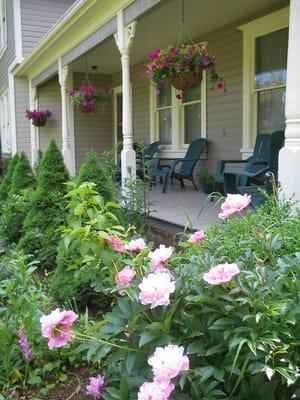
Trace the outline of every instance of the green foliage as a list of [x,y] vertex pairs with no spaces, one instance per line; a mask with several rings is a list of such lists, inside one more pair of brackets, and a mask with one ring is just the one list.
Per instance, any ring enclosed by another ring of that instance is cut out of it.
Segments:
[[210,173],[208,169],[203,169],[199,174],[199,179],[201,183],[208,183],[212,184],[214,182],[214,178],[212,174]]
[[41,164],[39,170],[37,187],[31,196],[30,205],[30,210],[27,215],[24,222],[24,234],[21,238],[18,245],[18,250],[23,250],[26,254],[30,254],[40,261],[42,268],[54,268],[59,236],[57,228],[64,223],[65,213],[65,203],[63,197],[66,191],[66,182],[68,178],[68,174],[60,151],[54,141],[52,140],[47,150],[42,157]]
[[11,188],[12,179],[14,171],[15,168],[18,162],[19,156],[18,154],[15,154],[10,161],[7,170],[7,172],[0,186],[0,204],[4,204],[3,203],[7,198],[9,192]]
[[[184,238],[180,244],[182,250],[172,254],[172,258],[165,266],[171,268],[176,281],[176,290],[171,296],[170,306],[164,307],[159,306],[152,310],[138,301],[140,282],[146,270],[150,270],[150,264],[145,255],[140,255],[129,261],[129,256],[116,263],[117,270],[129,263],[137,272],[136,278],[126,290],[127,296],[120,297],[112,312],[105,314],[105,322],[87,325],[88,334],[95,337],[94,341],[79,344],[78,352],[87,351],[87,358],[97,363],[101,361],[107,379],[119,380],[119,384],[106,385],[106,399],[120,398],[125,381],[129,392],[128,398],[135,398],[140,384],[152,379],[147,361],[158,346],[164,346],[170,343],[183,346],[190,361],[190,370],[179,377],[171,398],[188,400],[209,399],[254,400],[258,398],[270,400],[288,400],[299,396],[300,390],[299,374],[300,302],[299,296],[300,282],[300,268],[299,237],[290,244],[290,232],[299,232],[300,218],[288,212],[289,204],[282,205],[271,200],[258,214],[251,210],[245,218],[231,217],[232,221],[212,229],[219,234],[225,229],[231,250],[235,249],[235,260],[225,244],[219,252],[209,230],[207,239],[199,244],[191,244]],[[229,282],[210,286],[202,277],[212,266],[231,260],[239,265],[240,274]],[[263,220],[263,226],[252,224],[257,215]],[[237,235],[238,226],[244,231],[243,236]],[[266,222],[272,211],[272,221]],[[282,226],[284,214],[286,226]]]
[[93,151],[89,151],[86,155],[84,163],[81,166],[76,182],[78,186],[85,182],[91,182],[95,183],[95,190],[103,197],[105,201],[111,200],[113,195],[112,182],[109,175],[107,170],[98,162],[96,153]]
[[35,180],[32,170],[26,155],[23,152],[18,159],[17,165],[15,166],[12,178],[11,187],[6,200],[3,205],[2,212],[0,218],[0,237],[5,240],[7,246],[13,243],[17,243],[21,236],[23,231],[22,228],[25,217],[28,211],[29,204],[29,200]]
[[[57,263],[57,267],[51,281],[51,292],[58,302],[63,302],[74,298],[80,307],[93,304],[97,299],[99,303],[99,295],[96,296],[91,289],[91,285],[96,293],[104,292],[108,282],[110,287],[114,274],[112,267],[112,263],[116,255],[108,245],[106,240],[112,235],[120,234],[121,227],[117,227],[118,221],[112,210],[118,207],[115,203],[111,202],[105,203],[102,197],[94,190],[96,184],[90,183],[84,183],[77,188],[73,183],[74,188],[65,196],[69,200],[68,207],[68,212],[67,225],[61,229],[63,235],[58,250]],[[108,299],[102,296],[102,307],[97,306],[101,309],[106,309]]]

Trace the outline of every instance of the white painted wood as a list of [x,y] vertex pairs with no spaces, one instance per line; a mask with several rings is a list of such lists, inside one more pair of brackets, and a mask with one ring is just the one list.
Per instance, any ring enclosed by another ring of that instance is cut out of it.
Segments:
[[288,52],[287,73],[286,99],[285,112],[286,118],[285,145],[279,154],[279,180],[283,190],[283,194],[287,197],[294,195],[295,200],[297,200],[299,206],[300,198],[300,178],[299,174],[300,168],[300,73],[300,40],[300,0],[291,0],[290,5],[289,32]]
[[16,63],[18,63],[22,62],[23,58],[22,39],[22,32],[21,25],[22,27],[21,18],[21,6],[20,1],[22,0],[13,0],[13,4],[14,24],[15,46],[15,57]]
[[10,130],[11,152],[14,155],[17,151],[17,147],[16,126],[16,118],[15,97],[15,84],[14,77],[13,73],[9,71],[8,79],[9,95],[9,108]]
[[62,61],[60,57],[58,61],[59,78],[59,82],[61,90],[62,112],[62,152],[65,164],[69,171],[70,175],[75,175],[75,161],[74,138],[74,121],[73,106],[71,105],[69,96],[67,94],[66,90],[71,83],[71,75],[70,71],[69,66],[62,66]]
[[125,27],[124,24],[123,10],[118,12],[118,30],[115,36],[116,43],[121,55],[122,73],[122,77],[123,99],[122,103],[123,111],[123,149],[121,153],[121,165],[122,187],[123,194],[126,195],[127,191],[127,181],[135,181],[136,177],[136,154],[133,148],[133,146],[132,99],[130,79],[130,48],[134,37],[136,25],[135,21]]
[[[39,142],[38,133],[38,128],[35,126],[30,122],[30,126],[31,146],[31,163],[33,167],[36,163],[38,159]],[[32,82],[30,80],[29,83],[29,88],[30,106],[30,110],[37,110],[38,108],[37,88],[36,86],[32,86]]]

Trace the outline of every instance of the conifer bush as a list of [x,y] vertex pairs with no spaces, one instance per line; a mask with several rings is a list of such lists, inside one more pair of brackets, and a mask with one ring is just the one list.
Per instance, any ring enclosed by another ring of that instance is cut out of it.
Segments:
[[14,171],[15,168],[18,162],[19,156],[18,154],[15,154],[10,161],[8,165],[7,172],[0,186],[0,204],[2,205],[5,201],[11,188],[12,178]]
[[54,140],[52,140],[47,150],[44,154],[42,158],[39,170],[37,188],[33,193],[30,200],[30,210],[25,218],[23,227],[25,232],[20,240],[17,248],[24,251],[28,254],[34,255],[36,259],[40,261],[42,268],[53,268],[55,261],[59,236],[57,229],[60,225],[64,223],[65,213],[65,205],[64,196],[66,192],[66,186],[65,184],[68,179],[68,173],[64,164],[62,155]]
[[0,235],[8,245],[13,243],[17,243],[22,233],[22,226],[29,207],[29,198],[35,183],[35,178],[28,159],[25,153],[23,153],[18,157],[18,161],[14,169],[11,181],[11,186],[6,200],[3,206],[0,222]]
[[112,182],[105,169],[97,159],[97,154],[93,151],[89,151],[86,155],[84,163],[81,166],[76,183],[78,187],[85,182],[90,182],[95,183],[95,190],[102,196],[105,201],[108,201],[112,199],[113,193]]

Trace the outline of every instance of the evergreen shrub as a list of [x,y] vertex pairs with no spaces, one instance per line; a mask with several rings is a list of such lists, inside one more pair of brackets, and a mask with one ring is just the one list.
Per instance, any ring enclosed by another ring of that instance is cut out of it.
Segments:
[[22,233],[22,228],[25,217],[28,211],[30,195],[35,184],[35,178],[28,159],[25,153],[22,153],[18,159],[18,161],[14,169],[11,182],[11,187],[9,191],[7,199],[4,203],[0,220],[0,235],[5,241],[7,245],[18,242],[19,239]]
[[0,205],[2,205],[5,201],[11,188],[12,178],[14,171],[15,168],[18,162],[19,156],[18,154],[15,154],[9,162],[7,169],[7,172],[0,186]]
[[64,196],[66,192],[66,183],[68,179],[68,173],[64,164],[62,155],[54,140],[52,140],[47,150],[44,154],[42,158],[39,170],[37,187],[31,196],[30,205],[30,210],[27,215],[24,222],[24,234],[21,238],[18,245],[18,249],[34,256],[41,264],[41,268],[54,268],[57,251],[57,247],[59,239],[59,235],[57,228],[64,223],[65,213],[65,205]]

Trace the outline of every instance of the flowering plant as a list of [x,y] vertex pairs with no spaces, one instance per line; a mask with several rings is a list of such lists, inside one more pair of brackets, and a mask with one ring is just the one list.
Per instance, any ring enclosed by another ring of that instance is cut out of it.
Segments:
[[88,113],[95,115],[97,114],[97,108],[102,104],[106,103],[111,96],[112,90],[110,89],[97,89],[96,85],[89,84],[91,85],[82,85],[79,90],[67,89],[67,93],[71,98],[72,105],[76,106],[78,108],[83,112]]
[[32,110],[26,110],[26,117],[30,120],[32,120],[32,124],[38,127],[41,127],[46,125],[47,121],[47,119],[51,117],[53,113],[48,110],[42,111],[35,110],[31,111]]
[[219,89],[225,89],[223,79],[216,73],[214,57],[208,53],[206,48],[207,44],[206,42],[195,43],[197,44],[183,45],[179,47],[174,46],[170,46],[164,49],[158,48],[147,56],[145,63],[146,71],[146,76],[159,87],[164,81],[170,80],[173,86],[179,90],[192,88],[197,86],[201,83],[202,77],[202,73],[204,70],[209,72],[211,81],[214,86]]

